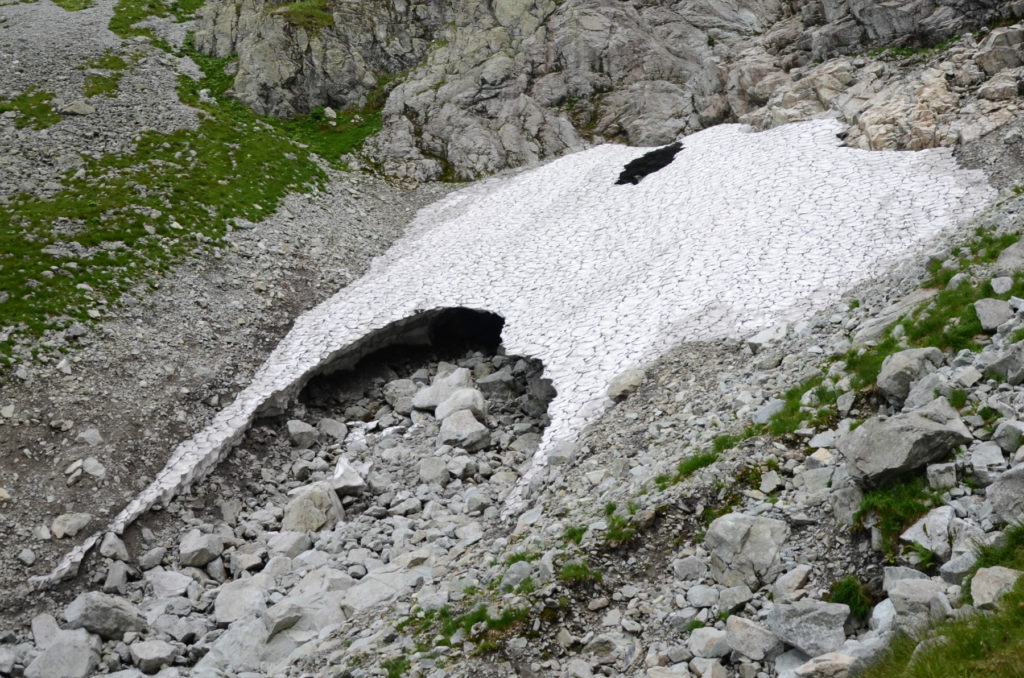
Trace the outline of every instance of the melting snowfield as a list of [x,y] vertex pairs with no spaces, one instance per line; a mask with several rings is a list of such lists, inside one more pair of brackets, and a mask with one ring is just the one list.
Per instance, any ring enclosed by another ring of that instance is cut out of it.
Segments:
[[[980,173],[958,169],[948,149],[913,152],[870,152],[839,147],[837,122],[822,119],[757,133],[738,125],[718,126],[687,137],[673,163],[633,185],[615,185],[623,166],[647,150],[607,144],[513,176],[478,183],[420,211],[407,234],[360,279],[299,319],[247,388],[200,433],[178,446],[157,479],[121,512],[109,529],[119,533],[142,513],[200,477],[222,458],[264,405],[292,394],[314,373],[346,354],[360,338],[427,309],[465,307],[497,313],[506,320],[502,337],[507,352],[540,358],[558,393],[549,410],[551,421],[524,481],[541,465],[554,445],[571,440],[609,405],[605,392],[609,380],[623,370],[643,364],[681,341],[748,335],[784,320],[795,320],[837,299],[843,290],[879,274],[930,239],[982,209],[995,195]],[[99,534],[73,550],[51,576],[54,580],[71,574]],[[517,509],[515,492],[506,508]]]

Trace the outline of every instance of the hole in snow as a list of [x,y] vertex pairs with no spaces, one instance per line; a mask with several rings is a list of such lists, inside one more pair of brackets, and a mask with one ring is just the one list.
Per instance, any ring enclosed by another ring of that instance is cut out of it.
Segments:
[[651,151],[627,163],[616,181],[616,185],[629,184],[637,184],[644,177],[661,169],[671,163],[682,148],[681,142],[675,142],[669,145]]

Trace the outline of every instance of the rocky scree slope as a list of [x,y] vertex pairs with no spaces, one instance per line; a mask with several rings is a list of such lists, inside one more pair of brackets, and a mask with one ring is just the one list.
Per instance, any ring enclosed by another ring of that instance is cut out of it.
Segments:
[[[382,112],[383,129],[364,148],[365,160],[390,175],[419,180],[446,178],[468,179],[578,149],[588,143],[612,140],[637,145],[664,145],[679,136],[722,121],[742,121],[765,127],[832,110],[858,131],[850,142],[870,148],[920,148],[957,143],[957,132],[934,131],[935,118],[959,109],[960,89],[973,91],[997,71],[1021,64],[996,62],[1015,52],[1016,34],[995,39],[991,46],[998,56],[963,74],[930,71],[919,74],[877,58],[835,59],[843,55],[864,55],[872,46],[927,47],[961,36],[965,31],[1021,16],[1024,6],[1019,1],[879,3],[845,0],[709,2],[617,2],[610,0],[455,2],[407,2],[315,3],[318,21],[297,18],[288,6],[259,0],[214,0],[201,8],[194,42],[204,54],[239,57],[232,94],[258,112],[285,117],[318,106],[361,107],[374,92],[388,91]],[[990,114],[990,110],[969,112],[971,120]]]
[[[1014,198],[979,223],[983,235],[961,234],[934,256],[931,268],[945,293],[915,291],[925,272],[923,258],[851,292],[855,300],[761,337],[679,346],[642,372],[625,373],[608,390],[619,403],[573,445],[553,451],[550,470],[530,485],[528,509],[512,527],[500,520],[499,507],[540,438],[550,393],[539,364],[516,357],[469,350],[443,354],[397,350],[369,357],[353,371],[315,380],[283,417],[257,422],[228,462],[195,489],[118,537],[109,534],[67,592],[74,601],[36,605],[0,646],[0,670],[23,675],[220,676],[524,675],[681,677],[842,676],[878,658],[895,632],[925,628],[930,621],[969,615],[973,607],[990,608],[1020,573],[997,568],[973,571],[973,543],[999,542],[1002,527],[1020,518],[1024,357],[1024,245],[1017,239],[1024,198]],[[971,351],[916,345],[917,330],[951,290],[974,298],[961,322],[978,324]],[[888,482],[920,489],[920,507],[894,528],[869,507]],[[829,601],[834,582],[853,575],[866,587],[859,597]],[[857,359],[878,349],[890,353],[865,388]]]

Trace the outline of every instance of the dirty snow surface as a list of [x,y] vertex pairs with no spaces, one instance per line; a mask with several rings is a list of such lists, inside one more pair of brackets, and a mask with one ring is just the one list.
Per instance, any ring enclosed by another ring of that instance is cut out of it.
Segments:
[[[509,177],[482,182],[452,194],[420,212],[405,237],[374,264],[366,275],[301,317],[245,390],[205,430],[176,448],[164,472],[118,516],[111,528],[118,532],[157,501],[164,501],[216,463],[250,424],[257,409],[270,399],[290,390],[366,334],[424,310],[458,306],[495,312],[506,320],[502,337],[507,352],[540,358],[558,394],[549,408],[551,423],[533,460],[535,470],[556,443],[572,439],[607,407],[606,384],[619,372],[650,360],[680,341],[750,334],[785,320],[794,320],[836,300],[844,289],[878,274],[940,232],[973,215],[995,195],[979,173],[958,169],[949,151],[871,152],[840,147],[837,122],[821,119],[757,133],[738,125],[718,126],[687,137],[673,163],[633,185],[614,185],[624,165],[648,150],[606,144]],[[91,540],[70,554],[54,576],[67,575]],[[506,508],[517,510],[515,491]]]

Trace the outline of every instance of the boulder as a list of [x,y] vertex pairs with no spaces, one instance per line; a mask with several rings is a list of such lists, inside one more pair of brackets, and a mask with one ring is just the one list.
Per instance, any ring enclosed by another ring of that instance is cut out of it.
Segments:
[[1024,341],[1019,341],[1006,348],[991,355],[983,351],[981,355],[985,367],[992,373],[1001,378],[1011,385],[1018,385],[1024,382]]
[[731,513],[714,520],[709,527],[705,539],[705,547],[710,553],[711,576],[725,586],[747,585],[752,588],[759,587],[763,578],[778,564],[778,557],[782,546],[789,535],[789,527],[785,522],[769,518],[749,516],[741,513]]
[[30,663],[24,672],[25,678],[88,678],[99,665],[101,644],[99,638],[80,628],[74,630],[60,631],[45,650]]
[[849,615],[849,608],[846,604],[831,603],[819,601],[800,601],[775,605],[768,616],[768,628],[781,640],[813,657],[835,651],[840,648],[845,640],[844,626]]
[[490,434],[487,427],[478,422],[469,410],[459,410],[451,414],[442,422],[437,441],[438,445],[450,445],[454,447],[458,447],[470,452],[477,451],[486,447],[490,444]]
[[910,392],[912,384],[926,375],[934,371],[943,362],[943,353],[938,349],[933,347],[904,350],[887,356],[883,362],[876,383],[879,390],[890,402],[896,405],[902,405]]
[[689,650],[697,657],[712,658],[719,658],[725,656],[732,650],[726,640],[727,632],[710,627],[704,627],[692,630],[688,643]]
[[366,485],[364,478],[369,468],[359,469],[344,457],[339,457],[336,464],[330,483],[336,493],[340,496],[358,495],[365,489]]
[[336,443],[340,443],[344,442],[348,434],[348,429],[346,425],[340,421],[332,418],[321,418],[317,425],[318,431],[329,439]]
[[938,560],[944,562],[950,558],[952,550],[951,537],[949,533],[950,524],[955,515],[953,507],[947,505],[938,507],[931,510],[907,529],[900,536],[900,540],[909,544],[916,544],[932,552]]
[[736,615],[731,615],[726,621],[726,641],[732,650],[754,661],[770,660],[782,652],[784,648],[783,643],[770,631],[757,623]]
[[184,596],[193,580],[186,575],[177,572],[165,570],[161,568],[153,568],[145,572],[144,579],[150,586],[154,598],[158,600]]
[[958,446],[972,440],[971,434],[946,399],[940,397],[920,409],[889,418],[873,417],[853,431],[842,436],[836,446],[846,460],[849,473],[861,485],[880,486],[890,482],[948,454]]
[[980,443],[972,447],[970,451],[970,461],[973,475],[980,485],[987,486],[994,482],[1007,467],[1007,463],[1000,445],[995,442],[990,441]]
[[442,376],[435,376],[430,386],[419,389],[412,400],[412,404],[416,409],[433,410],[459,388],[472,388],[472,376],[469,370],[465,368],[458,368]]
[[1004,420],[996,427],[991,440],[996,443],[1005,454],[1012,454],[1018,450],[1024,441],[1024,422],[1017,420]]
[[837,652],[831,652],[812,659],[794,670],[794,674],[799,678],[847,678],[851,675],[856,658]]
[[219,557],[224,549],[224,543],[220,535],[203,533],[199,529],[195,528],[188,531],[181,540],[179,548],[179,562],[184,566],[202,567]]
[[400,379],[386,383],[383,389],[384,400],[397,412],[401,414],[409,414],[413,408],[413,400],[419,389],[418,385],[410,379]]
[[515,379],[510,366],[506,365],[495,372],[477,380],[477,386],[487,398],[504,398],[510,395],[512,392]]
[[81,594],[66,607],[64,615],[70,629],[83,628],[106,639],[120,639],[127,631],[139,631],[144,628],[145,623],[137,608],[127,600],[123,598],[99,592],[87,592]]
[[99,551],[102,556],[115,560],[128,562],[129,556],[125,544],[116,534],[109,532],[104,535]]
[[979,47],[975,56],[975,61],[988,75],[992,75],[1002,70],[1019,66],[1024,62],[1024,51],[1021,46],[1024,41],[1024,28],[1017,26],[1002,27],[992,30]]
[[231,582],[221,585],[214,602],[214,618],[217,623],[223,625],[229,624],[243,618],[260,617],[266,609],[267,590],[274,583],[265,575],[256,575],[250,578]]
[[609,383],[606,393],[609,398],[616,402],[624,399],[639,388],[645,377],[644,371],[639,369],[630,369],[616,375]]
[[421,460],[419,464],[419,474],[420,482],[424,484],[437,484],[443,486],[447,485],[449,480],[449,474],[445,460],[438,457],[428,457]]
[[180,653],[179,647],[161,640],[147,640],[133,643],[129,649],[133,663],[143,672],[147,674],[154,674],[162,668],[171,664]]
[[1014,316],[1014,314],[1007,301],[998,299],[988,298],[978,300],[974,304],[975,312],[983,330],[987,332],[993,332],[1002,324]]
[[301,449],[306,449],[312,446],[316,442],[318,435],[317,429],[301,420],[294,419],[288,421],[286,425],[290,443],[295,447]]
[[476,389],[468,388],[459,388],[435,408],[435,419],[443,420],[456,411],[469,410],[477,419],[483,419],[486,415],[486,403],[482,392]]
[[980,568],[975,574],[971,581],[971,595],[975,606],[984,609],[994,607],[1000,597],[1012,590],[1017,580],[1023,573],[1017,570],[1000,566]]
[[994,514],[1004,523],[1012,524],[1021,521],[1024,516],[1024,465],[1019,465],[1000,475],[986,490],[986,501],[992,508]]
[[888,591],[889,598],[893,604],[897,617],[927,617],[931,615],[933,599],[938,598],[945,599],[945,582],[928,579],[902,579],[894,582]]
[[74,537],[91,521],[93,516],[88,513],[75,512],[60,515],[54,520],[51,526],[51,531],[54,537],[59,539],[65,537]]
[[326,480],[291,490],[292,498],[285,507],[281,527],[285,531],[297,531],[301,532],[316,531],[322,528],[330,529],[340,520],[344,520],[344,511],[334,487]]

